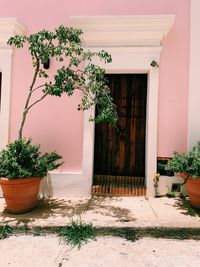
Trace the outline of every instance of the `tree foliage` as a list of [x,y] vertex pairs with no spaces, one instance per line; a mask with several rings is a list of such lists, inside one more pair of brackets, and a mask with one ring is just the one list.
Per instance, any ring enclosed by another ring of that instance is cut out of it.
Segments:
[[[62,25],[53,31],[43,30],[28,36],[22,35],[17,35],[8,39],[8,44],[17,48],[27,47],[32,58],[32,62],[34,70],[33,77],[29,88],[19,131],[19,138],[22,138],[23,134],[23,129],[27,114],[31,108],[49,95],[61,97],[64,93],[71,97],[76,90],[82,90],[82,98],[81,102],[78,106],[78,110],[87,110],[96,105],[98,112],[95,118],[91,117],[90,119],[96,122],[105,122],[114,124],[117,118],[116,108],[113,102],[105,77],[105,70],[97,65],[93,64],[93,59],[97,59],[101,60],[105,63],[110,63],[112,60],[110,54],[103,50],[101,51],[93,52],[84,49],[81,38],[83,32],[79,29],[69,28]],[[44,69],[43,64],[53,57],[60,63],[52,78],[49,75],[49,71]],[[42,94],[41,97],[34,102],[31,102],[32,96],[37,90],[41,90]],[[36,86],[40,77],[41,79],[42,84]]]

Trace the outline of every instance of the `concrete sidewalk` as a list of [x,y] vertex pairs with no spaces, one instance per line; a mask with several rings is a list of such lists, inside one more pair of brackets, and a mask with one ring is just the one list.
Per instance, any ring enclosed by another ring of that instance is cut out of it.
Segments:
[[200,227],[200,217],[196,216],[192,216],[188,214],[187,210],[182,207],[181,202],[178,198],[166,198],[168,197],[158,198],[132,197],[94,197],[90,199],[85,198],[83,199],[53,199],[40,200],[38,208],[28,213],[19,215],[12,215],[7,213],[5,209],[5,203],[3,198],[0,199],[0,223],[7,221],[10,221],[9,225],[19,225],[19,223],[26,223],[29,227],[38,226],[62,226],[67,224],[71,218],[76,218],[80,216],[83,221],[88,222],[92,222],[94,226],[101,227],[188,227],[193,228]]
[[[42,267],[46,266],[51,267],[106,267],[123,266],[130,267],[134,266],[141,267],[175,267],[179,266],[186,267],[200,266],[200,240],[175,240],[164,238],[153,238],[145,237],[141,238],[135,242],[128,241],[121,237],[107,236],[98,236],[96,241],[90,241],[79,250],[60,243],[57,235],[49,234],[36,236],[29,234],[21,234],[13,235],[3,240],[0,240],[0,266],[5,267]],[[111,198],[95,197],[90,199],[48,199],[40,201],[37,209],[25,214],[19,215],[13,215],[6,213],[4,199],[0,199],[0,224],[7,221],[11,225],[32,227],[37,226],[46,227],[67,225],[71,218],[76,218],[80,216],[83,221],[88,222],[92,222],[94,226],[105,227],[153,227],[200,228],[200,217],[188,215],[188,211],[183,208],[179,199],[169,198],[147,198],[143,197]]]
[[144,238],[135,242],[131,242],[121,238],[113,237],[98,237],[96,241],[90,241],[79,250],[76,248],[73,249],[67,245],[60,243],[57,237],[52,235],[44,236],[35,236],[21,235],[19,236],[12,236],[6,239],[0,241],[0,266],[3,267],[84,267],[140,267],[196,267],[200,266],[200,241],[190,240],[175,240]]

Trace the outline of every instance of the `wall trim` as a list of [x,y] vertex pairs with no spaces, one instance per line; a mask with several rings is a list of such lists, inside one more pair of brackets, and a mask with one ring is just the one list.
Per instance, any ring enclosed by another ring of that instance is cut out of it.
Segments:
[[16,34],[22,34],[25,30],[23,26],[19,23],[18,23],[16,18],[0,18],[0,59],[1,57],[0,64],[0,70],[2,73],[2,85],[1,100],[0,123],[0,150],[4,148],[7,144],[9,140],[9,134],[10,112],[10,103],[11,87],[12,73],[11,75],[12,65],[12,56],[13,50],[11,47],[7,46],[7,42],[8,38]]
[[[149,64],[154,60],[158,63],[161,49],[161,41],[167,34],[174,24],[175,15],[160,15],[156,16],[91,16],[71,17],[73,26],[84,30],[83,39],[85,47],[95,51],[103,49],[111,53],[113,59],[112,63],[104,65],[102,62],[93,61],[105,68],[107,73],[148,73],[147,104],[147,116],[146,139],[146,175],[147,195],[152,197],[154,193],[153,184],[153,177],[156,172],[157,156],[157,124],[158,102],[158,92],[159,68],[153,67]],[[84,113],[83,151],[83,165],[81,179],[86,186],[85,193],[90,192],[92,183],[93,171],[94,143],[94,123],[88,122],[89,114],[94,113],[94,109]]]
[[173,15],[136,15],[132,16],[73,16],[71,17],[74,27],[80,28],[84,31],[83,38],[87,47],[95,47],[108,46],[112,47],[127,46],[159,46],[162,39],[166,36],[168,32],[172,27],[174,22],[175,16]]
[[22,34],[25,30],[25,28],[18,22],[16,18],[0,18],[0,48],[5,47],[3,48],[8,48],[7,43],[8,38],[12,36],[13,35],[18,34]]

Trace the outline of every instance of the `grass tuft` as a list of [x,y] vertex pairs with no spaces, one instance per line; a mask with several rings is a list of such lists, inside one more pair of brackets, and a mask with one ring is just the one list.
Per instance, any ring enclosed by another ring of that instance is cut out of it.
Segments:
[[79,250],[81,246],[87,243],[90,239],[95,240],[96,240],[95,228],[93,227],[92,223],[90,223],[88,224],[79,219],[80,220],[73,220],[66,226],[57,230],[60,241],[65,242],[63,243],[70,245],[72,248],[77,247]]
[[2,226],[0,226],[0,239],[4,239],[8,237],[12,234],[13,230],[12,227],[6,224]]

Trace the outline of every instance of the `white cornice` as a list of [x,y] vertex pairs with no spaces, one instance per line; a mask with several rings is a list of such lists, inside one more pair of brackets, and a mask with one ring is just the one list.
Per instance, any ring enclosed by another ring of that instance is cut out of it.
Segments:
[[7,41],[9,38],[10,37],[16,34],[23,34],[25,30],[25,28],[18,22],[16,18],[0,18],[0,47],[7,47]]
[[175,19],[175,15],[138,15],[134,16],[72,16],[71,19],[74,27],[82,29],[84,33],[83,38],[85,42],[87,47],[106,46],[106,47],[113,46],[159,46],[161,41],[167,34],[172,27]]

